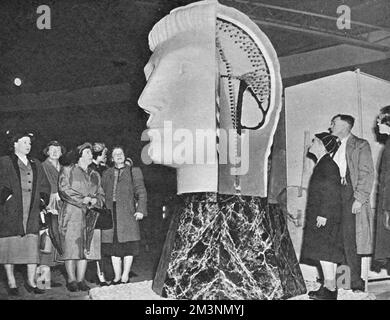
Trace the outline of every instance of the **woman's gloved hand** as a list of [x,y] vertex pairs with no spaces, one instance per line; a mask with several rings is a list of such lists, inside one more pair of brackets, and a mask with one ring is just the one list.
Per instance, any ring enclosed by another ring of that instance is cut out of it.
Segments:
[[0,205],[4,205],[7,200],[11,197],[13,193],[12,190],[7,187],[3,187],[1,190],[0,195]]
[[97,203],[97,198],[91,198],[90,206],[91,204],[91,206],[95,206]]
[[83,204],[88,205],[91,203],[92,198],[88,196],[86,196],[85,198],[84,196],[83,203]]
[[144,216],[143,213],[139,212],[136,212],[134,215],[136,220],[138,221],[143,219]]

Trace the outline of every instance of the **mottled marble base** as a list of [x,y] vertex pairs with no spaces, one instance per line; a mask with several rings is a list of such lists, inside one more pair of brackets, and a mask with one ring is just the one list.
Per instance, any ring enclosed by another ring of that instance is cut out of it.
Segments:
[[256,299],[264,300],[273,299],[285,299],[306,293],[306,288],[287,228],[283,214],[278,205],[268,205],[266,199],[255,197],[244,197],[206,193],[180,195],[185,202],[177,212],[171,224],[153,285],[153,290],[165,297],[173,299]]

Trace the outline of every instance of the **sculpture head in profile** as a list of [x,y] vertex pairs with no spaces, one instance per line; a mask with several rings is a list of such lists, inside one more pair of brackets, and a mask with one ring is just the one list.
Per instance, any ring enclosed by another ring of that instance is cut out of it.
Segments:
[[269,40],[256,24],[245,15],[235,9],[221,5],[216,1],[200,1],[174,10],[155,25],[149,35],[149,45],[153,54],[144,69],[147,83],[139,99],[139,106],[150,114],[147,124],[150,141],[148,153],[153,162],[178,168],[178,193],[195,192],[217,192],[225,194],[239,194],[265,197],[267,193],[267,165],[273,134],[275,130],[281,105],[281,81],[277,56]]

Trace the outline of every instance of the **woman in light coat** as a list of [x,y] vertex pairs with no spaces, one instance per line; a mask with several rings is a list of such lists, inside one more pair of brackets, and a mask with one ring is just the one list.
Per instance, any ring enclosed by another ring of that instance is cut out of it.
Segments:
[[88,207],[97,207],[101,208],[104,200],[104,193],[101,187],[101,180],[100,175],[89,167],[92,161],[92,145],[89,143],[85,143],[77,148],[76,153],[76,164],[64,167],[60,173],[58,191],[63,203],[59,213],[59,229],[61,240],[62,248],[64,252],[60,259],[65,260],[65,265],[68,277],[67,287],[69,291],[88,291],[89,289],[84,280],[87,263],[87,260],[100,260],[100,230],[94,230],[90,248],[86,248],[86,213]]

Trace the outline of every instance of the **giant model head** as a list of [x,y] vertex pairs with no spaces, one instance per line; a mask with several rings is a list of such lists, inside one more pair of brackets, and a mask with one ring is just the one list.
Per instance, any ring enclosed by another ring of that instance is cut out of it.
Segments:
[[150,137],[149,156],[155,162],[178,168],[178,193],[195,192],[217,192],[225,194],[239,194],[265,197],[267,193],[267,167],[269,153],[281,106],[281,83],[278,60],[271,44],[262,31],[245,15],[235,9],[221,5],[216,1],[200,1],[174,10],[155,25],[149,35],[149,45],[153,54],[145,68],[147,83],[139,99],[139,104],[150,116],[147,125]]

